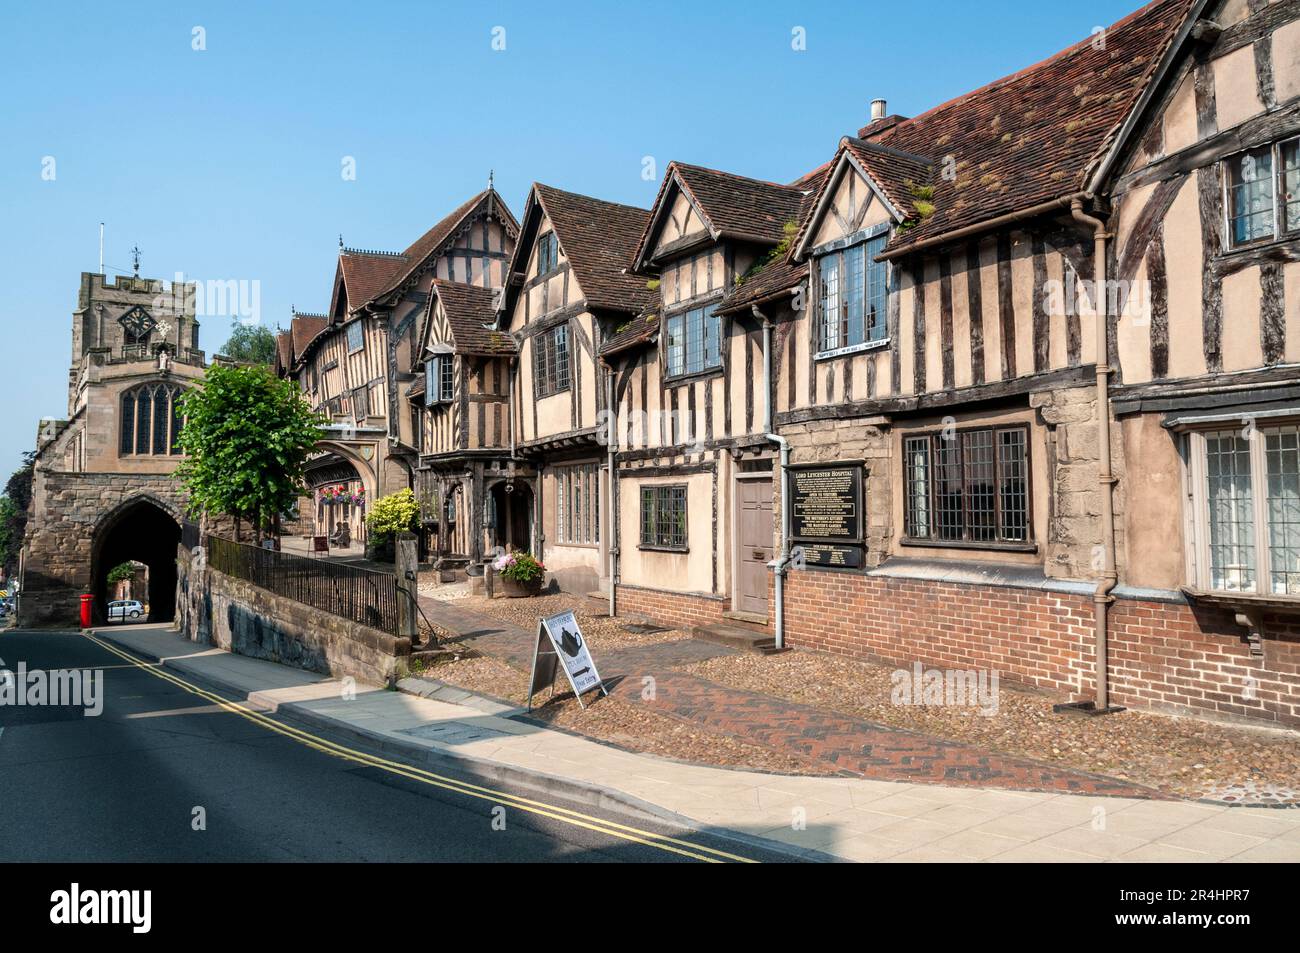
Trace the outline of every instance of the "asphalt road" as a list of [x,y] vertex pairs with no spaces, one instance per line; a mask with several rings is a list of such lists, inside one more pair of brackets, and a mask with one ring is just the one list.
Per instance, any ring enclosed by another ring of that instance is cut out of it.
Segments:
[[[474,797],[333,756],[209,702],[118,657],[76,633],[33,632],[0,630],[0,669],[103,669],[105,698],[102,715],[89,718],[77,707],[0,705],[0,861],[171,861],[628,862],[699,861],[651,843],[639,843],[577,822],[552,819]],[[604,820],[760,861],[788,859],[705,834],[688,834],[660,825],[483,780],[453,767],[438,767],[440,774],[582,813],[598,828]],[[352,740],[322,736],[359,751],[374,754]],[[207,829],[195,830],[195,808],[201,808]]]

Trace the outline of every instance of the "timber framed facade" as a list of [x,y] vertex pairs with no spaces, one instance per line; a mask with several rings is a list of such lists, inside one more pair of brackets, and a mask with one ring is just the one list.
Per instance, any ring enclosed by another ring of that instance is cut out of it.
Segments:
[[[501,197],[490,186],[451,212],[399,254],[340,247],[329,310],[322,314],[294,314],[289,330],[280,332],[276,371],[297,381],[317,411],[329,419],[322,431],[318,454],[308,464],[308,484],[313,496],[303,504],[312,535],[338,536],[342,528],[353,542],[364,542],[367,502],[404,488],[425,492],[418,478],[427,425],[422,404],[411,400],[411,390],[422,378],[428,314],[436,283],[490,290],[501,286],[519,226]],[[429,537],[437,532],[440,516],[432,510],[422,513]]]
[[[785,185],[673,162],[649,211],[534,184],[500,270],[471,293],[431,279],[365,314],[392,340],[408,301],[420,307],[419,339],[396,379],[411,423],[384,421],[390,439],[427,475],[438,557],[468,567],[498,547],[530,548],[565,590],[607,596],[617,612],[685,626],[737,625],[797,646],[904,664],[989,668],[1070,699],[1300,726],[1300,186],[1300,0],[1159,0],[1049,59],[909,119],[873,104],[871,122],[840,141],[826,164]],[[286,339],[304,387],[335,370],[302,362],[292,332]],[[336,302],[322,321],[345,326]]]

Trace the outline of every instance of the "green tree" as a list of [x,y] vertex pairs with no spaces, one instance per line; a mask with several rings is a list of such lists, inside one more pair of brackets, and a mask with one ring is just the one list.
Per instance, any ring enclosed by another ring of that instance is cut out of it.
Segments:
[[0,563],[5,569],[7,575],[13,575],[17,571],[18,558],[23,543],[27,521],[27,515],[31,498],[35,451],[28,451],[23,454],[23,465],[11,475],[0,498]]
[[134,567],[130,561],[119,564],[111,569],[107,577],[107,582],[113,585],[132,578],[134,575]]
[[208,368],[202,381],[181,398],[186,422],[178,441],[187,455],[176,471],[188,491],[190,512],[222,514],[236,518],[237,525],[247,518],[259,532],[270,519],[278,530],[279,514],[295,509],[298,497],[306,491],[303,477],[305,460],[314,450],[324,418],[314,413],[294,381],[278,379],[267,366],[213,366]]
[[234,322],[232,326],[230,335],[222,351],[223,355],[237,362],[269,366],[274,364],[277,346],[275,335],[267,328],[259,324],[249,325]]

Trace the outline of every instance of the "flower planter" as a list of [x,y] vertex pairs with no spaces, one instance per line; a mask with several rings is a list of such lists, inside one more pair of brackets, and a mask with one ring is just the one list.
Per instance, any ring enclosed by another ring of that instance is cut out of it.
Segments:
[[499,586],[502,595],[508,598],[520,598],[536,596],[541,591],[541,576],[529,583],[522,583],[504,576],[498,576],[495,581]]

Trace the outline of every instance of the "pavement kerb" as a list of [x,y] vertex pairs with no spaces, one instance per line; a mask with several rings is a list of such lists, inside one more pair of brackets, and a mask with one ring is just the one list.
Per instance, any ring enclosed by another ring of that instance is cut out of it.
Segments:
[[94,635],[144,660],[180,672],[200,686],[242,698],[258,709],[273,707],[274,713],[301,727],[327,730],[337,738],[354,740],[414,765],[454,765],[470,772],[483,781],[507,783],[538,794],[562,797],[579,805],[622,813],[643,820],[663,824],[683,832],[702,833],[737,844],[787,856],[794,860],[818,862],[845,862],[840,858],[822,851],[795,846],[722,827],[705,825],[686,816],[618,790],[513,765],[505,765],[394,738],[382,732],[352,725],[305,707],[302,703],[276,701],[272,706],[259,694],[198,669],[184,659],[158,657],[103,629],[95,629]]

